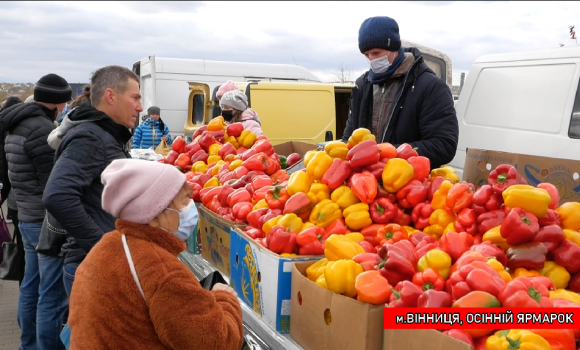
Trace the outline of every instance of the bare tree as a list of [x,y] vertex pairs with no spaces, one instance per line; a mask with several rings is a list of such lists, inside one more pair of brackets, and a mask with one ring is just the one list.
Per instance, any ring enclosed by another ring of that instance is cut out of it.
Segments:
[[338,82],[345,84],[346,83],[352,83],[352,69],[348,68],[341,62],[338,67],[338,68],[335,73],[337,78]]

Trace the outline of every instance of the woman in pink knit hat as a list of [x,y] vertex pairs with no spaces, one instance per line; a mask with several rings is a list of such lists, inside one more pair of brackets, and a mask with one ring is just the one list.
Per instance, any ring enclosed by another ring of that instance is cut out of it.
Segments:
[[185,249],[185,242],[198,221],[198,213],[190,196],[192,192],[183,174],[174,167],[156,162],[132,159],[114,160],[103,172],[101,178],[103,185],[102,208],[117,218],[116,230],[108,233],[92,249],[77,270],[70,298],[69,325],[71,332],[71,349],[183,349],[187,348],[237,350],[241,348],[243,339],[242,313],[235,291],[227,285],[217,283],[211,291],[202,288],[199,282],[191,272],[176,256]]

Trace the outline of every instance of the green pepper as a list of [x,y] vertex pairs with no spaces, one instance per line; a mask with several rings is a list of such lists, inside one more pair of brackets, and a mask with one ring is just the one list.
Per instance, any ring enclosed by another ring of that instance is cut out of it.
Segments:
[[287,168],[287,159],[286,157],[282,155],[278,155],[279,161],[282,170]]

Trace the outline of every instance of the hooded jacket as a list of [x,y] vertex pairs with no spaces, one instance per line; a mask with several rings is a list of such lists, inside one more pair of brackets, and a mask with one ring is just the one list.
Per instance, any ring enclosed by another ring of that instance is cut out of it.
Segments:
[[[410,53],[414,56],[414,61],[407,73],[402,77],[403,81],[395,95],[388,112],[389,119],[383,132],[379,135],[375,135],[377,142],[388,142],[397,147],[405,142],[418,149],[419,155],[424,156],[430,159],[432,170],[448,163],[454,158],[457,148],[459,133],[458,122],[450,89],[425,63],[419,50],[415,48],[407,48],[403,51]],[[347,142],[353,131],[359,128],[366,128],[372,131],[373,97],[373,85],[369,79],[368,71],[356,80],[355,87],[352,92],[348,121],[342,138],[342,142]]]
[[7,198],[9,193],[13,190],[19,214],[17,219],[27,223],[42,222],[45,215],[45,210],[42,200],[43,193],[53,166],[54,156],[54,150],[47,144],[47,137],[55,127],[53,123],[56,111],[38,103],[25,104],[21,103],[0,112],[0,128],[5,136],[1,141],[0,154],[0,180],[3,184],[2,193],[2,198]]
[[263,135],[261,127],[261,123],[256,112],[250,108],[243,111],[241,115],[240,122],[244,126],[244,130],[247,130],[259,136]]
[[155,149],[160,143],[163,136],[168,136],[167,144],[171,145],[172,140],[167,124],[164,125],[164,130],[160,130],[161,126],[159,120],[154,120],[151,118],[149,118],[139,125],[135,131],[133,139],[133,148],[138,149],[145,149],[153,147]]
[[86,255],[102,237],[104,233],[114,230],[115,218],[102,209],[101,198],[103,187],[100,178],[102,172],[114,159],[131,158],[126,145],[132,135],[127,128],[115,122],[106,114],[87,104],[78,107],[66,116],[74,125],[64,132],[61,143],[56,150],[54,167],[46,186],[42,200],[46,208],[63,229],[67,231],[68,238],[62,249],[66,264],[82,262]]

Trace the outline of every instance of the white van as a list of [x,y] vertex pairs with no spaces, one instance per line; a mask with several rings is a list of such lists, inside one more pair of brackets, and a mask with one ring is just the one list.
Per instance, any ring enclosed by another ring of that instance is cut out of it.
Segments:
[[539,156],[580,160],[580,47],[563,47],[544,51],[501,54],[484,56],[476,60],[467,77],[460,96],[455,107],[459,124],[459,142],[456,155],[451,164],[462,177],[467,148],[473,148]]
[[[220,85],[229,80],[240,82],[262,81],[267,82],[281,82],[314,83],[321,82],[318,77],[303,67],[295,65],[215,61],[192,59],[165,58],[152,56],[137,61],[133,66],[133,70],[140,79],[140,85],[144,110],[142,117],[146,114],[147,109],[152,106],[158,106],[161,110],[162,119],[173,135],[184,135],[184,125],[188,117],[188,98],[190,94],[190,87],[189,82],[195,82],[209,87],[209,93],[208,100],[213,100]],[[142,122],[144,118],[137,118],[136,127]],[[203,123],[200,119],[197,123]]]

